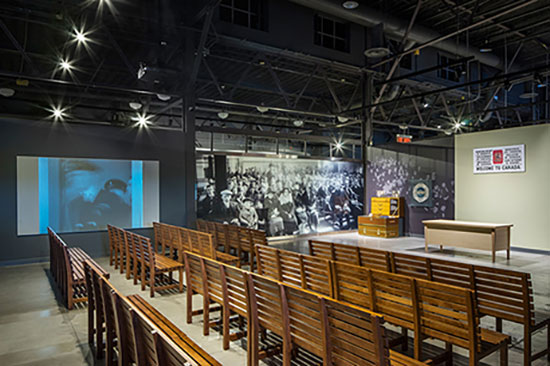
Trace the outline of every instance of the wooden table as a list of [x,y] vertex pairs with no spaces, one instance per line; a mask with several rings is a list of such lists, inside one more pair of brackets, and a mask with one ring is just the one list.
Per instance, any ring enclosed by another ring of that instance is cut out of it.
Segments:
[[503,250],[507,250],[507,259],[510,259],[510,230],[513,224],[499,224],[472,222],[449,220],[423,220],[425,232],[425,250],[428,251],[428,244],[440,245],[440,250],[444,246],[448,246],[484,250],[490,250],[492,253],[492,261],[494,264],[496,251]]

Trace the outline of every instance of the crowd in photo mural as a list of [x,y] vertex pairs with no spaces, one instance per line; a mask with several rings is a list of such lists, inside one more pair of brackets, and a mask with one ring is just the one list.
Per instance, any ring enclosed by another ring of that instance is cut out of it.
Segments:
[[363,210],[363,178],[361,165],[347,162],[313,161],[303,162],[287,161],[282,162],[272,158],[262,162],[247,162],[244,157],[239,159],[229,159],[225,188],[217,191],[215,179],[207,179],[203,187],[199,189],[198,200],[198,217],[205,219],[243,226],[255,229],[265,230],[269,236],[293,235],[338,230],[356,229],[356,218]]

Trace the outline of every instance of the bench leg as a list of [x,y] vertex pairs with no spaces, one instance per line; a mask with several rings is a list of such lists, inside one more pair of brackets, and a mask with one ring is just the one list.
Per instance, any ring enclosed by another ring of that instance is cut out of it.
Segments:
[[502,333],[503,321],[501,318],[496,318],[496,331],[500,333]]
[[408,329],[403,327],[402,328],[402,336],[404,339],[404,341],[401,346],[401,350],[404,352],[406,352],[408,349]]
[[183,268],[180,268],[179,271],[179,293],[183,293]]
[[500,349],[500,366],[508,366],[508,344],[507,342],[503,344]]
[[95,348],[96,352],[96,359],[102,359],[104,355],[103,348],[103,318],[104,317],[100,316],[100,311],[96,311],[96,326],[95,324],[96,341]]
[[192,298],[193,292],[189,283],[187,285],[186,301],[187,315],[187,320],[186,318],[187,324],[191,324],[192,322],[192,307],[193,309],[192,302]]
[[446,366],[452,366],[453,364],[453,345],[450,343],[446,343],[446,351],[447,357],[446,362]]
[[[150,276],[149,280],[150,284],[150,296],[151,298],[154,297],[155,289],[155,271],[152,267],[149,272],[149,276]],[[144,270],[144,268],[141,269]]]
[[524,355],[524,365],[526,366],[530,366],[531,364],[531,333],[529,327],[530,326],[524,325],[524,351],[523,349]]
[[94,339],[94,306],[89,301],[88,308],[88,342],[90,346],[93,346]]
[[203,333],[204,337],[209,335],[210,323],[210,301],[208,296],[203,295]]
[[230,312],[227,306],[223,306],[222,308],[223,320],[222,326],[223,340],[223,350],[228,350],[230,346],[229,344],[230,342]]
[[141,275],[141,291],[145,291],[146,287],[146,273],[144,269],[145,268],[142,268]]

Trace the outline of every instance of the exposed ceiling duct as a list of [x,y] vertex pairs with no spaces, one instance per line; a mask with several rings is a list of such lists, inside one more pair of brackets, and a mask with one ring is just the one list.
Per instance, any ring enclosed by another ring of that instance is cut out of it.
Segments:
[[[344,8],[339,0],[289,0],[306,7],[318,10],[367,27],[373,27],[383,23],[384,29],[387,35],[402,38],[408,26],[408,20],[404,19],[399,19],[379,11],[368,8],[363,5],[351,11]],[[433,45],[434,47],[447,52],[465,57],[473,56],[483,64],[504,70],[504,63],[499,56],[489,53],[482,53],[461,43],[457,45],[455,40],[448,39]],[[409,34],[408,39],[417,43],[422,44],[442,36],[438,32],[419,25],[415,25]]]

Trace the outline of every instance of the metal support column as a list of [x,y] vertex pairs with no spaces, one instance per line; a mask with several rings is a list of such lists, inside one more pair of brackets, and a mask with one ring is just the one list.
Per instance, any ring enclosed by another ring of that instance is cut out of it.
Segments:
[[362,143],[362,156],[361,156],[363,165],[364,185],[364,202],[363,206],[364,214],[368,214],[369,209],[367,195],[367,179],[368,157],[368,147],[372,144],[373,123],[373,119],[367,108],[367,106],[371,104],[373,100],[373,77],[369,74],[362,74],[362,118],[361,122],[362,132],[361,136],[362,138],[361,145]]

